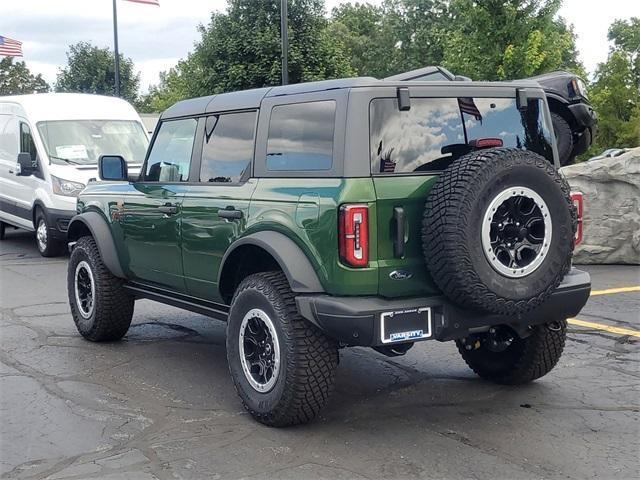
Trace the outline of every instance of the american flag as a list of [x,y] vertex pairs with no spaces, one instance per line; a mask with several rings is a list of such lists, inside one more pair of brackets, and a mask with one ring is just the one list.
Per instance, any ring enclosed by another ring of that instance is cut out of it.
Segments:
[[159,6],[159,0],[125,0],[127,1],[136,3],[147,4],[158,6]]
[[6,37],[0,35],[0,56],[23,57],[22,48],[22,42]]
[[482,121],[482,116],[480,112],[474,102],[473,98],[469,97],[461,97],[457,99],[461,112],[466,113],[473,116],[477,121]]

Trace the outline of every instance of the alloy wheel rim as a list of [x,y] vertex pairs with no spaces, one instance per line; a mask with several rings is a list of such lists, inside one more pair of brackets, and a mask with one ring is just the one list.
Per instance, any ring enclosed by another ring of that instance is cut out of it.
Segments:
[[45,222],[42,218],[38,223],[36,234],[38,245],[41,251],[46,250],[47,246],[48,236],[47,227]]
[[545,202],[539,194],[527,187],[515,186],[504,190],[495,196],[489,205],[483,217],[482,232],[482,245],[485,256],[494,270],[503,275],[510,278],[521,278],[529,275],[539,268],[548,254],[552,236],[552,225],[550,212]]
[[273,388],[277,380],[280,367],[280,347],[275,327],[270,317],[262,309],[251,309],[244,317],[240,327],[239,340],[240,357],[245,378],[254,390],[265,394]]
[[74,281],[76,304],[82,317],[87,318],[91,317],[94,309],[94,302],[95,284],[93,275],[89,264],[84,260],[79,262],[75,270]]

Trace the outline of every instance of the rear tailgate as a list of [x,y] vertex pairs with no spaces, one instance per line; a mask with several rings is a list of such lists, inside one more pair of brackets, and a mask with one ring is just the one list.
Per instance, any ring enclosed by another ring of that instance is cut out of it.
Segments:
[[[373,177],[377,200],[376,208],[378,217],[378,247],[379,291],[380,295],[391,297],[432,294],[438,291],[427,271],[422,251],[421,232],[425,201],[429,190],[437,180],[437,176],[421,176]],[[403,222],[404,226],[398,223]]]
[[527,100],[527,108],[518,108],[515,88],[504,88],[505,96],[478,97],[420,97],[412,91],[409,110],[399,111],[397,98],[374,98],[369,105],[371,170],[376,193],[379,281],[379,294],[386,297],[433,294],[439,291],[427,271],[422,250],[421,233],[425,202],[430,189],[436,182],[439,174],[457,158],[479,147],[503,146],[534,151],[554,162],[552,131],[549,127],[549,116],[543,93]]

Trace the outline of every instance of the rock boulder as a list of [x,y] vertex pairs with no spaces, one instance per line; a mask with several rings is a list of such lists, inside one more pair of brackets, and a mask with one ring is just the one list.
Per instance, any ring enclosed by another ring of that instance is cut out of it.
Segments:
[[640,148],[636,148],[618,157],[586,162],[562,168],[561,172],[565,175],[573,190],[582,191],[584,198],[584,221],[583,240],[574,253],[574,264],[640,264]]

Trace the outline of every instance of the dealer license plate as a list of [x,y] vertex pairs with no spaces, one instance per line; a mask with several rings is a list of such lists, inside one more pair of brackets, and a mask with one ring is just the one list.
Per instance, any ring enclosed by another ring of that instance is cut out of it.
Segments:
[[388,343],[414,341],[430,338],[432,334],[432,328],[431,309],[428,307],[422,307],[388,312],[381,313],[381,339],[382,343]]

